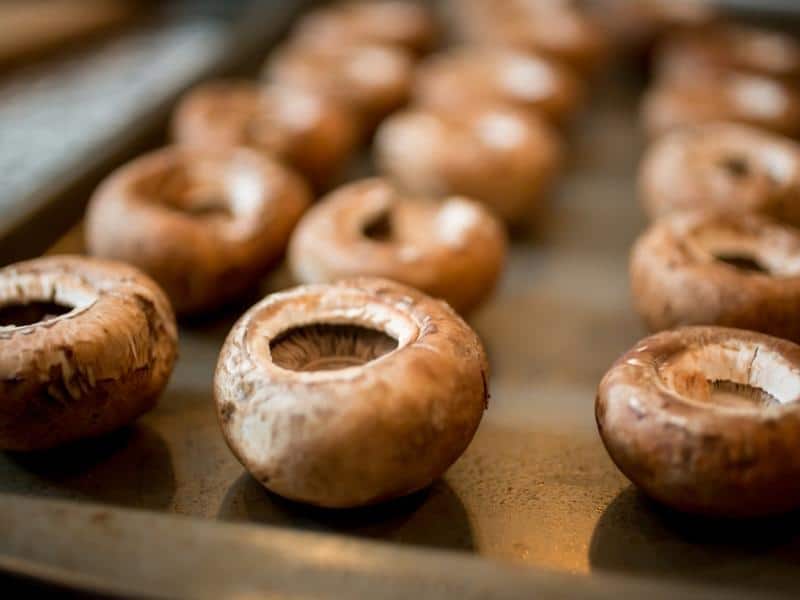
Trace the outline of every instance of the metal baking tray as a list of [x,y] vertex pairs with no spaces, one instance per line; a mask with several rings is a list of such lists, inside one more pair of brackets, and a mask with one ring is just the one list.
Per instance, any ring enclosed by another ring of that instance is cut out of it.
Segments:
[[[570,133],[568,165],[543,219],[515,235],[505,276],[494,298],[469,319],[486,344],[492,364],[491,402],[474,440],[462,458],[431,488],[404,499],[366,509],[330,511],[291,503],[269,493],[245,472],[226,447],[216,421],[211,384],[216,357],[225,336],[243,305],[214,317],[182,324],[178,366],[157,408],[134,425],[105,438],[35,455],[0,454],[0,569],[25,590],[37,583],[101,595],[164,597],[467,597],[724,597],[797,593],[800,588],[800,519],[795,515],[759,522],[707,521],[674,513],[642,497],[614,467],[597,436],[593,408],[596,384],[615,358],[645,334],[629,302],[627,267],[628,248],[644,225],[635,197],[634,174],[644,145],[634,118],[642,82],[631,76],[612,74],[597,83],[587,110]],[[53,253],[82,251],[80,225],[51,249]],[[263,283],[261,293],[282,288],[290,282],[281,269]]]

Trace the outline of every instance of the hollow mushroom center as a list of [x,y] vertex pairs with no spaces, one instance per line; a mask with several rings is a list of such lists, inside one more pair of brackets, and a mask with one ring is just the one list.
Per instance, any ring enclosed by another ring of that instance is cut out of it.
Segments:
[[718,252],[714,254],[714,258],[719,261],[736,268],[740,270],[759,273],[769,274],[770,270],[760,263],[756,257],[745,253]]
[[747,177],[751,172],[751,165],[746,157],[737,155],[730,155],[722,159],[718,164],[726,173],[737,179]]
[[745,410],[760,410],[770,406],[782,405],[797,401],[800,396],[800,372],[775,351],[755,344],[733,341],[729,343],[716,343],[688,348],[684,351],[667,359],[658,369],[663,381],[673,390],[688,401],[710,408],[727,408]]
[[379,330],[355,324],[342,324],[318,323],[291,328],[270,341],[270,350],[273,363],[282,368],[295,371],[329,371],[364,365],[387,354],[397,348],[398,340]]
[[201,168],[190,168],[183,166],[176,166],[142,182],[142,189],[147,196],[154,198],[164,207],[198,218],[217,216],[227,217],[231,216],[231,209],[228,201],[223,178],[220,173],[215,173],[213,169],[208,172]]
[[388,210],[384,210],[372,218],[363,226],[362,231],[363,235],[369,239],[379,242],[391,242],[395,237],[395,233],[392,221],[391,212]]
[[17,327],[33,324],[50,320],[56,317],[71,311],[73,307],[55,302],[47,301],[34,301],[25,303],[11,302],[0,305],[0,327],[12,326]]

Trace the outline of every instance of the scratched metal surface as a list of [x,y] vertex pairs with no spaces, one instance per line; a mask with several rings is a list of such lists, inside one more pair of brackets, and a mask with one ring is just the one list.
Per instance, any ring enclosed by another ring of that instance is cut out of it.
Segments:
[[[491,402],[480,429],[465,455],[430,490],[387,505],[361,510],[331,512],[292,504],[268,493],[244,472],[225,446],[214,416],[211,383],[216,355],[238,311],[181,327],[181,359],[158,408],[132,427],[101,440],[37,456],[0,456],[0,492],[66,499],[137,508],[260,527],[270,525],[385,541],[405,547],[446,549],[507,562],[584,575],[609,572],[661,582],[704,584],[755,591],[797,592],[800,555],[800,521],[795,517],[749,524],[710,523],[673,514],[641,498],[611,464],[597,436],[593,416],[594,387],[613,359],[644,334],[628,300],[626,265],[628,249],[644,222],[635,202],[634,173],[643,144],[633,120],[639,84],[619,78],[599,86],[588,110],[571,133],[571,158],[545,219],[515,237],[506,275],[495,297],[470,319],[488,347],[493,366]],[[57,244],[55,251],[81,251],[79,230]],[[263,284],[263,292],[287,285],[286,275],[279,272]]]

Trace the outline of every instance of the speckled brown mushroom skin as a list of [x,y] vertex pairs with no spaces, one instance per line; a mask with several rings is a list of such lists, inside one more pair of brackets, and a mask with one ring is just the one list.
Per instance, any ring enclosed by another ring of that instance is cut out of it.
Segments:
[[187,93],[180,101],[173,115],[172,124],[173,139],[178,143],[204,148],[223,148],[250,147],[283,160],[303,174],[319,188],[326,188],[335,180],[352,156],[361,137],[356,117],[348,110],[332,99],[311,91],[276,85],[267,86],[245,80],[220,80],[201,84]]
[[0,449],[19,451],[42,450],[75,440],[107,433],[131,422],[154,406],[171,373],[177,352],[177,333],[175,319],[166,296],[152,280],[136,269],[120,263],[76,256],[53,256],[14,264],[0,270],[0,306],[46,301],[62,304],[73,309],[65,314],[30,324],[0,326]]
[[[687,213],[673,215],[656,222],[637,240],[631,252],[630,277],[634,306],[652,332],[684,325],[718,325],[754,330],[792,340],[800,340],[800,231],[754,214],[740,214]],[[747,271],[717,259],[718,255],[755,260],[766,272]]]
[[[467,314],[488,297],[497,283],[505,262],[507,241],[503,224],[477,202],[458,197],[445,198],[441,201],[406,194],[384,178],[372,178],[344,186],[323,199],[306,214],[296,229],[289,246],[289,261],[296,280],[301,283],[322,283],[361,276],[384,277],[412,286],[434,297],[443,299],[461,314]],[[391,229],[388,239],[372,239],[365,233],[371,224],[379,220]]]
[[639,176],[640,199],[651,220],[674,212],[702,209],[726,212],[752,212],[761,213],[795,226],[800,226],[800,145],[789,139],[755,128],[737,124],[719,122],[684,128],[666,134],[654,142],[646,152],[641,164]]
[[423,54],[434,46],[438,38],[438,27],[431,9],[423,4],[401,0],[374,0],[369,2],[357,1],[344,2],[315,10],[301,18],[292,33],[292,38],[300,43],[333,47],[360,42],[395,45],[417,54]]
[[93,255],[129,262],[149,274],[163,287],[179,316],[213,310],[244,292],[281,259],[293,228],[310,202],[310,194],[304,182],[289,169],[257,152],[242,148],[216,150],[171,146],[143,156],[123,166],[109,176],[96,191],[89,205],[86,222],[87,245]]
[[404,104],[409,98],[413,81],[413,56],[397,46],[370,44],[361,42],[334,46],[316,45],[291,40],[272,52],[263,69],[264,81],[310,90],[333,99],[345,106],[360,118],[364,131],[371,131],[381,119]]
[[[600,435],[610,455],[621,471],[649,496],[678,510],[718,517],[756,517],[786,512],[800,506],[800,405],[800,347],[787,341],[747,331],[715,327],[693,327],[663,332],[644,339],[616,361],[600,383],[596,401],[596,417]],[[724,406],[716,402],[710,390],[716,377],[741,379],[738,383],[766,387],[782,398],[771,405],[748,405]]]
[[412,192],[433,196],[462,195],[482,202],[509,224],[528,221],[539,212],[562,162],[562,145],[559,136],[551,126],[535,114],[501,104],[476,103],[461,106],[457,111],[427,107],[411,108],[396,113],[384,121],[376,133],[374,149],[376,161],[381,171]]
[[676,128],[718,121],[732,121],[761,128],[790,137],[800,136],[800,91],[778,80],[735,70],[698,67],[693,73],[679,73],[659,77],[642,98],[641,115],[643,128],[650,137],[654,138]]
[[[386,280],[365,278],[328,285],[303,286],[269,296],[249,310],[232,329],[221,352],[215,375],[215,395],[221,427],[232,451],[256,479],[272,491],[287,498],[325,507],[349,507],[370,504],[411,493],[432,483],[459,457],[471,440],[486,406],[488,362],[479,338],[447,305],[415,290]],[[364,365],[331,371],[292,371],[275,365],[270,352],[270,342],[289,328],[312,323],[355,323],[389,333],[398,341],[398,348]]]
[[588,14],[564,2],[529,2],[525,0],[509,0],[502,2],[494,0],[451,0],[446,4],[457,38],[469,44],[487,46],[509,46],[543,53],[585,75],[591,75],[606,61],[609,49],[609,41],[604,30],[596,20]]
[[432,56],[418,67],[413,97],[417,103],[452,110],[467,102],[479,100],[508,103],[519,108],[537,111],[556,124],[564,123],[574,114],[583,97],[583,85],[571,69],[541,55],[507,48],[476,48],[467,47],[452,49]]

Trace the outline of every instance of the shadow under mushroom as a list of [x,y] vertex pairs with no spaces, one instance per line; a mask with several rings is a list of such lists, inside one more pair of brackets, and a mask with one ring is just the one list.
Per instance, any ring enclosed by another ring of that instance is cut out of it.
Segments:
[[593,569],[614,571],[623,573],[702,582],[717,585],[796,593],[798,568],[800,564],[800,513],[766,519],[744,520],[716,520],[678,513],[647,498],[631,486],[620,493],[605,509],[593,533],[589,550],[589,560]]
[[373,506],[351,509],[325,509],[292,502],[269,492],[247,473],[243,473],[231,486],[222,503],[218,516],[222,520],[289,526],[297,528],[384,540],[404,544],[467,551],[474,551],[474,542],[468,517],[460,499],[445,481],[439,480],[429,488],[406,497]]
[[165,442],[157,432],[143,424],[137,424],[97,438],[80,441],[50,450],[30,453],[0,453],[0,492],[27,495],[43,495],[68,499],[85,500],[122,506],[151,509],[163,509],[171,504],[176,488],[175,477],[169,450]]

